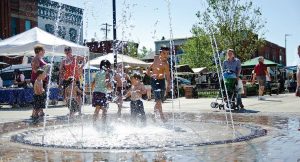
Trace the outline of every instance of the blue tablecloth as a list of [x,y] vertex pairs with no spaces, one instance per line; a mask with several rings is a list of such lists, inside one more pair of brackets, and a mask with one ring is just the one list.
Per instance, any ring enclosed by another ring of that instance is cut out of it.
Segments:
[[[11,105],[15,104],[19,104],[19,105],[31,103],[33,102],[33,95],[34,93],[33,88],[8,88],[6,89],[0,89],[0,103],[7,103]],[[62,99],[62,97],[60,93],[60,89],[58,88],[50,88],[50,92],[49,99],[52,100],[58,100]]]

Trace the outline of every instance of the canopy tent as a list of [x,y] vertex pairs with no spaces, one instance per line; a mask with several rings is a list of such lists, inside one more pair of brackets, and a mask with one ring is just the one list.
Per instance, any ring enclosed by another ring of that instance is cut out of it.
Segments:
[[288,71],[295,71],[293,72],[297,71],[297,66],[288,66],[284,68]]
[[0,69],[4,68],[9,66],[10,65],[4,62],[0,62]]
[[[257,57],[252,59],[247,61],[246,60],[243,64],[242,62],[242,67],[254,67],[257,63],[258,65],[258,61],[259,57]],[[267,59],[264,59],[264,64],[267,66],[277,66],[278,64],[274,62]]]
[[209,70],[205,67],[202,67],[198,68],[192,68],[192,70],[196,73],[207,73],[208,71]]
[[184,73],[182,72],[194,73],[194,72],[190,67],[188,64],[183,64],[185,65],[176,65],[175,68],[176,68],[178,73],[181,73],[179,72]]
[[31,70],[31,64],[19,64],[17,65],[12,65],[1,70],[1,72],[4,72],[2,73],[7,72],[12,72],[17,69],[21,71],[27,70]]
[[93,66],[89,66],[87,63],[84,67],[85,70],[89,70],[87,69],[92,70],[100,70],[100,68]]
[[[118,54],[117,57],[117,63],[123,63],[125,67],[126,66],[134,66],[147,67],[151,64],[145,62],[132,57],[126,55]],[[110,53],[103,56],[98,57],[89,61],[90,62],[86,63],[94,66],[99,67],[101,61],[106,59],[107,60],[112,64],[114,64],[114,54],[112,53]]]
[[64,56],[64,46],[68,46],[72,47],[73,54],[76,55],[83,55],[87,54],[88,56],[88,51],[89,51],[88,47],[82,46],[74,43],[55,36],[37,27],[31,29],[19,34],[4,40],[0,41],[0,56],[10,56],[14,55],[31,56],[35,56],[34,51],[33,49],[35,45],[39,44],[43,46],[46,52],[45,55],[48,56]]

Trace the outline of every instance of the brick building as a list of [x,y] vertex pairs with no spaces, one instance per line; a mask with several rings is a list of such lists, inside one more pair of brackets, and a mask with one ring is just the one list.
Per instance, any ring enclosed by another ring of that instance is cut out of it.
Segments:
[[0,3],[0,13],[1,17],[0,22],[0,37],[1,39],[5,39],[30,29],[37,26],[38,22],[38,17],[37,13],[38,9],[36,0],[1,0]]
[[286,57],[285,48],[278,45],[274,43],[270,42],[266,40],[265,43],[265,45],[258,50],[256,52],[253,56],[254,57],[262,56],[267,59],[282,65],[285,66],[286,66]]
[[[257,50],[252,56],[252,58],[260,56],[262,56],[267,59],[282,65],[285,66],[286,66],[286,59],[285,48],[280,46],[276,44],[266,40],[264,46]],[[175,52],[177,56],[184,54],[184,52],[181,47],[189,38],[182,38],[178,39],[175,39],[173,40],[175,48]],[[161,46],[165,46],[169,47],[170,45],[170,40],[160,40],[154,42],[155,44],[155,52],[158,53]],[[176,61],[180,62],[180,57],[177,57],[178,60]]]
[[[113,40],[109,40],[107,41],[95,41],[87,42],[83,45],[87,45],[85,46],[89,47],[90,55],[90,59],[101,56],[107,53],[113,53]],[[117,53],[122,54],[128,55],[128,52],[131,45],[135,46],[132,52],[133,52],[137,53],[139,44],[137,43],[125,41],[120,41],[118,39],[116,45]]]
[[[57,19],[59,19],[57,35],[62,38],[68,40],[82,44],[83,40],[83,25],[82,21],[83,17],[83,9],[64,4],[59,3],[51,0],[0,0],[0,38],[5,39],[15,35],[21,33],[34,27],[38,27],[54,35],[55,30],[55,26]],[[57,14],[60,13],[60,15]]]
[[[18,34],[35,27],[38,27],[52,34],[57,34],[57,36],[67,40],[81,44],[83,43],[83,25],[82,21],[83,17],[83,9],[64,4],[59,3],[51,0],[0,0],[0,40],[5,39]],[[23,62],[18,56],[18,59],[10,58],[4,56],[0,56],[0,62],[5,62],[11,64],[19,64]],[[55,26],[59,16],[59,20],[57,29],[57,33],[55,33]],[[57,14],[60,13],[60,16]]]

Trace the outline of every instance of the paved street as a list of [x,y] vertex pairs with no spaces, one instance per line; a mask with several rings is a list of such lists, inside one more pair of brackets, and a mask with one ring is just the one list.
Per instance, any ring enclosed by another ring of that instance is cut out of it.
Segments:
[[[249,97],[243,99],[246,110],[238,113],[234,113],[234,121],[239,122],[245,122],[250,125],[257,124],[263,125],[263,128],[267,130],[267,136],[243,142],[220,145],[192,147],[188,149],[177,148],[181,151],[176,151],[160,149],[151,152],[140,150],[121,152],[114,152],[112,151],[100,153],[101,149],[76,151],[60,149],[37,148],[24,145],[19,145],[9,141],[9,136],[4,135],[0,140],[0,156],[0,161],[82,161],[106,161],[160,161],[154,159],[169,159],[167,157],[175,161],[270,161],[299,161],[300,157],[300,152],[299,148],[300,140],[299,132],[300,98],[296,98],[293,94],[280,94],[282,95],[266,96],[266,101],[258,101],[256,97]],[[167,100],[163,105],[164,112],[181,112],[204,113],[202,119],[213,120],[217,119],[220,120],[224,119],[223,113],[210,108],[210,103],[215,100],[212,98],[190,99],[180,98],[173,101]],[[28,119],[31,114],[31,108],[14,109],[8,108],[1,108],[0,125],[2,133],[8,130],[18,129],[20,127],[28,127],[28,123],[19,120]],[[52,117],[66,115],[68,111],[67,107],[60,106],[56,107],[51,107],[45,111]],[[200,122],[190,127],[193,133],[192,137],[199,135],[193,131],[198,130],[200,134],[205,133],[198,139],[202,139],[208,128],[204,128],[204,123]],[[218,132],[221,128],[216,129],[218,125],[213,125],[209,127],[215,133],[210,133],[206,140],[221,136],[225,133]],[[146,113],[152,113],[154,104],[153,100],[144,102]],[[116,104],[110,104],[109,113],[114,115],[117,110]],[[85,114],[92,114],[94,109],[89,105],[83,109]],[[129,102],[125,102],[124,106],[123,113],[129,113]],[[195,116],[190,119],[197,120],[198,114],[194,114]],[[54,133],[53,137],[63,138]],[[174,137],[178,140],[180,132]],[[4,122],[17,121],[14,123],[6,123]],[[186,124],[186,122],[179,122],[178,124]],[[93,135],[88,132],[92,138]],[[231,132],[231,130],[224,129]]]
[[[245,106],[246,111],[243,113],[247,113],[247,112],[260,114],[261,113],[271,113],[280,114],[284,113],[293,114],[300,114],[300,98],[295,97],[293,93],[289,94],[283,94],[270,96],[266,96],[266,101],[261,101],[257,100],[257,97],[251,97],[243,98],[243,102]],[[210,108],[210,103],[216,99],[212,98],[188,99],[183,97],[173,101],[169,98],[163,105],[163,110],[166,112],[190,112],[197,113],[210,112],[214,112],[218,110]],[[24,119],[28,119],[31,114],[32,108],[17,108],[19,109],[11,108],[1,108],[0,111],[1,111],[0,122],[4,122],[13,121]],[[60,116],[68,114],[68,108],[61,106],[54,107],[52,106],[45,111],[50,116]],[[154,105],[154,100],[150,101],[143,100],[146,113],[152,113]],[[93,114],[94,108],[90,105],[85,105],[82,111],[86,114]],[[111,102],[108,112],[111,113],[117,113],[117,105]],[[129,102],[125,102],[123,107],[122,113],[130,113]]]

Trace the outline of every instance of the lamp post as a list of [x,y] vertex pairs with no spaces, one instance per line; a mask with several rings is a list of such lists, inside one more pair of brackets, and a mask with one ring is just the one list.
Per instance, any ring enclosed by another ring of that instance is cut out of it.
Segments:
[[[287,58],[287,37],[292,35],[288,34],[285,34],[285,54]],[[280,54],[280,63],[282,63],[282,56]]]
[[116,1],[114,0],[112,0],[113,14],[113,45],[114,61],[114,66],[115,70],[117,66],[117,57],[116,42],[117,37],[116,32]]

